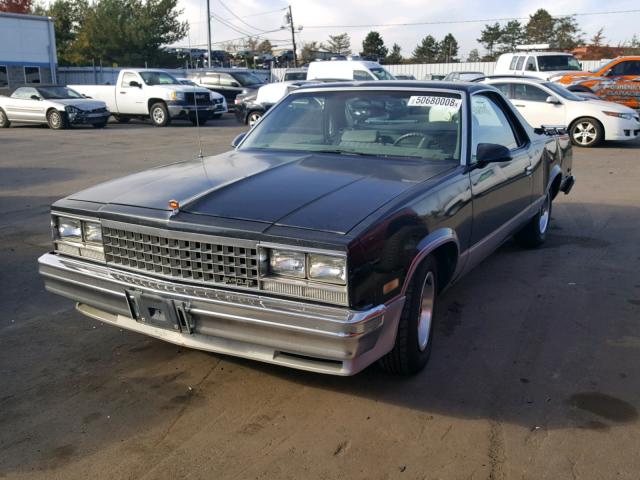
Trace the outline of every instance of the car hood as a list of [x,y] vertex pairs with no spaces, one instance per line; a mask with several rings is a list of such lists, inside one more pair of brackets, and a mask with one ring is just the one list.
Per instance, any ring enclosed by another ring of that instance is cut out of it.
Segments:
[[49,100],[54,103],[59,104],[66,106],[73,106],[79,109],[84,110],[92,110],[100,108],[106,108],[106,103],[102,101],[90,99],[54,99],[56,100]]
[[604,100],[596,99],[588,99],[585,101],[580,103],[580,106],[588,105],[590,107],[598,114],[600,114],[604,111],[637,115],[637,112],[631,108],[614,102]]
[[185,85],[181,84],[177,85],[171,84],[162,84],[158,85],[154,85],[151,87],[158,87],[164,89],[168,91],[183,92],[210,93],[209,89],[199,86]]
[[180,211],[192,214],[260,222],[264,232],[274,225],[345,234],[368,216],[399,195],[427,179],[453,168],[451,163],[324,154],[280,152],[233,151],[221,155],[160,167],[101,184],[70,196],[69,199],[170,211],[169,202],[176,199],[180,205]]

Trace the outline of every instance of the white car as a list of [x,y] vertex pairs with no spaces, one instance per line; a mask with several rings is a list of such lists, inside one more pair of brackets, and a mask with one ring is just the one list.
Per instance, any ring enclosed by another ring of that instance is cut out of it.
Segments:
[[[498,59],[493,74],[496,75],[505,75],[526,76],[539,78],[544,80],[548,80],[552,77],[582,70],[580,63],[572,54],[563,52],[535,51],[528,51],[524,50],[516,53],[503,53]],[[545,45],[540,45],[540,47],[545,47]]]
[[637,139],[640,135],[640,114],[633,109],[616,103],[580,97],[559,84],[531,78],[507,77],[486,78],[482,82],[498,88],[513,104],[529,124],[535,128],[543,126],[562,126],[568,129],[574,146],[593,147],[604,141],[623,141]]

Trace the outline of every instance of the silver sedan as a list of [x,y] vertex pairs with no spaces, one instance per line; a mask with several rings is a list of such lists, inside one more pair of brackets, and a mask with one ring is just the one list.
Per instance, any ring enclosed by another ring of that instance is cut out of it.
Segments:
[[104,102],[85,98],[79,93],[66,86],[27,86],[18,88],[8,97],[0,95],[0,128],[8,128],[12,122],[46,124],[51,128],[56,130],[79,124],[90,124],[97,128],[102,128],[106,126],[110,113]]

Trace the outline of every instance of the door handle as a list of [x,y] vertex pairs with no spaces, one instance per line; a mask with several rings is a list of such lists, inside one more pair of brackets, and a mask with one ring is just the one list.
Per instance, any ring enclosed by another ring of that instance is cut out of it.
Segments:
[[526,167],[525,167],[524,171],[526,175],[531,175],[533,171],[533,166],[528,166]]
[[126,94],[126,92],[122,91],[120,91],[120,94]]
[[514,104],[515,108],[516,107],[524,108],[525,106],[526,105],[518,104]]

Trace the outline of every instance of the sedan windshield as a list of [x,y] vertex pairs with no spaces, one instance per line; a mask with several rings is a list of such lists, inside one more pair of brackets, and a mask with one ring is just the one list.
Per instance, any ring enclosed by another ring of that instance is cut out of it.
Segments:
[[395,77],[392,75],[386,70],[382,68],[371,68],[370,70],[373,75],[379,80],[395,80]]
[[336,91],[320,90],[315,92],[299,91],[288,96],[256,125],[243,142],[241,149],[278,150],[290,150],[385,157],[410,157],[428,160],[459,160],[461,140],[461,108],[463,101],[459,94],[452,93],[415,91]]
[[53,87],[38,87],[37,90],[41,97],[45,99],[80,99],[84,98],[81,94],[69,88],[65,87],[51,86]]
[[231,74],[241,85],[246,87],[261,84],[265,83],[256,76],[251,73],[247,72],[234,72]]
[[180,85],[180,82],[176,78],[169,74],[165,72],[159,71],[149,71],[145,72],[140,72],[140,74],[146,84],[150,86],[159,85]]
[[544,56],[537,56],[539,71],[580,71],[581,69],[580,63],[571,55],[544,55]]
[[543,85],[555,93],[564,98],[571,101],[585,101],[586,99],[578,96],[573,93],[566,88],[562,86],[552,82],[547,82]]

